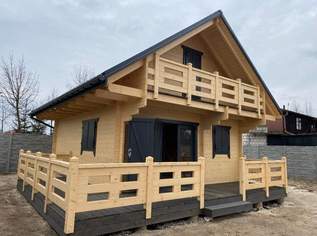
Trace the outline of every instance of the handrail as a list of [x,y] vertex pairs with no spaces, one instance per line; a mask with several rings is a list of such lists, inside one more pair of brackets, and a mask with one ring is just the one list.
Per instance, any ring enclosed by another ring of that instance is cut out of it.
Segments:
[[[55,154],[50,154],[49,158],[43,157],[41,152],[33,153],[30,151],[25,152],[21,149],[18,164],[18,178],[23,180],[23,192],[26,184],[32,186],[32,195],[31,200],[33,200],[35,192],[40,192],[44,197],[44,212],[46,212],[48,201],[52,202],[57,205],[65,211],[64,233],[68,234],[74,232],[75,213],[124,206],[142,204],[145,206],[146,214],[146,219],[150,219],[152,214],[152,203],[154,202],[185,198],[197,197],[200,202],[200,207],[204,208],[204,181],[205,161],[203,157],[199,157],[198,162],[178,162],[154,163],[152,157],[147,157],[146,162],[140,163],[104,163],[80,164],[78,157],[71,157],[68,162],[57,160]],[[166,192],[160,190],[166,187],[171,187],[172,191]],[[166,179],[164,176],[168,171],[172,176]],[[104,199],[100,199],[99,195],[103,195]],[[185,185],[187,190],[182,190]]]
[[221,75],[217,72],[210,72],[195,68],[194,69],[190,63],[186,65],[155,55],[155,62],[152,66],[148,66],[148,79],[149,90],[154,89],[153,98],[158,100],[160,92],[179,96],[185,94],[187,99],[187,106],[192,104],[192,96],[200,97],[204,102],[213,103],[215,104],[215,109],[218,109],[219,105],[229,106],[236,106],[240,115],[242,110],[248,110],[247,107],[256,110],[260,118],[261,114],[261,109],[264,110],[262,95],[259,87],[242,82],[240,78],[235,80]]
[[260,160],[248,160],[244,157],[240,157],[240,193],[243,197],[244,202],[246,199],[246,191],[253,189],[264,189],[266,193],[266,197],[270,196],[269,188],[275,186],[283,187],[287,190],[288,183],[287,174],[287,160],[285,156],[280,160],[270,160],[266,157],[264,157]]

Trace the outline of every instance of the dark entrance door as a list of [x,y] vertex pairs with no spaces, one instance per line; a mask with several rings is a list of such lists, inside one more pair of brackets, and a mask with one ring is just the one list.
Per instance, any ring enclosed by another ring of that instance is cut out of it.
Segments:
[[153,119],[134,119],[126,124],[125,147],[125,162],[144,162],[146,157],[154,155],[154,142],[155,120]]
[[197,124],[192,123],[155,119],[134,119],[127,123],[126,130],[125,155],[125,162],[143,162],[147,156],[153,156],[156,161],[168,162],[185,161],[193,161],[197,160],[196,152],[197,140],[196,136]]

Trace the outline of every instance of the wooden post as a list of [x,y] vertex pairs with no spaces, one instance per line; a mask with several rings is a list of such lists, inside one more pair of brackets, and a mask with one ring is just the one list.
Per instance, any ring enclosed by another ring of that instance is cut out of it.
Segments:
[[215,109],[218,110],[219,108],[219,96],[220,92],[219,81],[220,81],[219,76],[219,72],[217,71],[215,72],[214,73],[216,77],[215,78]]
[[240,194],[242,195],[243,199],[243,201],[246,201],[246,183],[247,179],[246,168],[246,162],[245,157],[241,157],[240,160]]
[[282,169],[283,167],[283,177],[284,179],[283,183],[284,181],[284,187],[287,194],[288,190],[288,174],[287,163],[287,159],[284,155],[282,158],[283,162],[284,161],[283,165]]
[[263,157],[262,159],[264,167],[264,172],[263,176],[264,176],[265,187],[266,197],[269,197],[269,193],[270,179],[270,171],[269,166],[268,159],[267,157]]
[[159,55],[156,53],[155,52],[154,59],[154,99],[157,99],[158,98],[159,88],[159,80],[160,80],[159,76],[160,72],[159,63]]
[[[34,169],[33,184],[32,189],[31,200],[35,199],[34,198],[34,195],[36,190],[37,176],[38,162],[38,158],[36,158],[34,162]],[[41,157],[42,155],[42,153],[41,152],[37,152],[36,155],[36,157]]]
[[237,79],[238,83],[238,114],[241,114],[242,102],[242,97],[243,93],[242,92],[242,88],[241,79],[239,78]]
[[22,171],[20,171],[21,167],[21,157],[24,152],[24,151],[22,148],[19,152],[19,156],[17,170],[17,175],[20,175],[18,174]]
[[79,159],[76,157],[72,157],[69,162],[69,169],[67,179],[67,187],[66,202],[65,217],[64,232],[65,234],[69,234],[74,232],[75,224],[75,215],[76,211],[77,201],[76,189],[78,188],[77,183],[78,185],[79,163]]
[[257,88],[257,106],[258,110],[257,108],[258,114],[259,119],[261,116],[260,101],[260,89],[258,85]]
[[191,104],[192,90],[192,63],[188,63],[187,66],[188,64],[188,69],[187,84],[187,105],[190,105]]
[[200,209],[203,209],[204,207],[204,205],[205,197],[204,199],[205,194],[204,196],[205,190],[205,159],[204,157],[200,157],[199,156],[198,161],[200,164],[200,195],[199,199],[200,203]]
[[[28,162],[28,156],[26,156],[25,159],[25,166],[24,173],[23,184],[22,191],[24,191],[25,187],[25,181],[27,176]],[[29,149],[26,153],[27,155],[31,155],[32,154],[30,150]]]
[[52,186],[51,182],[52,174],[52,161],[57,159],[55,154],[50,154],[48,163],[47,174],[46,188],[45,197],[44,208],[43,210],[45,214],[47,210],[47,207],[49,196],[50,191],[52,191]]
[[153,157],[148,156],[146,159],[147,169],[147,185],[146,190],[147,188],[146,197],[146,219],[150,219],[151,218],[152,210],[152,203],[153,185],[153,173],[154,165],[153,167],[154,162]]

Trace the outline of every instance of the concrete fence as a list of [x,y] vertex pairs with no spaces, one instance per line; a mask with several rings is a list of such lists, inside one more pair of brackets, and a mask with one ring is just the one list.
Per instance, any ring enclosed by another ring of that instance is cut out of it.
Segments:
[[257,159],[266,156],[271,159],[280,159],[282,155],[287,157],[288,167],[288,177],[296,179],[317,180],[317,146],[279,146],[257,145],[259,146],[253,145],[244,145],[243,149],[245,154],[248,158],[252,158]]
[[19,152],[20,149],[36,151],[47,152],[51,152],[52,137],[47,135],[31,134],[23,134],[17,133],[19,134],[0,134],[0,173],[5,173],[16,172]]

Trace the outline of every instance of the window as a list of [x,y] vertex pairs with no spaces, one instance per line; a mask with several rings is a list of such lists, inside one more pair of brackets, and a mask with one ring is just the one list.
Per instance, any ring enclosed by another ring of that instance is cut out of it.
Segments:
[[187,65],[188,63],[192,63],[192,65],[194,68],[201,69],[202,57],[203,53],[194,49],[184,46],[182,46],[183,50],[183,64]]
[[301,118],[298,118],[297,116],[296,121],[296,130],[301,130],[302,128]]
[[214,158],[216,154],[224,155],[228,155],[229,159],[230,157],[230,128],[232,127],[225,126],[215,125],[217,126],[213,126],[213,158]]
[[91,120],[86,120],[82,122],[82,134],[81,149],[81,153],[84,151],[92,151],[94,154],[95,155],[96,148],[96,144],[97,128],[98,119],[89,119]]

